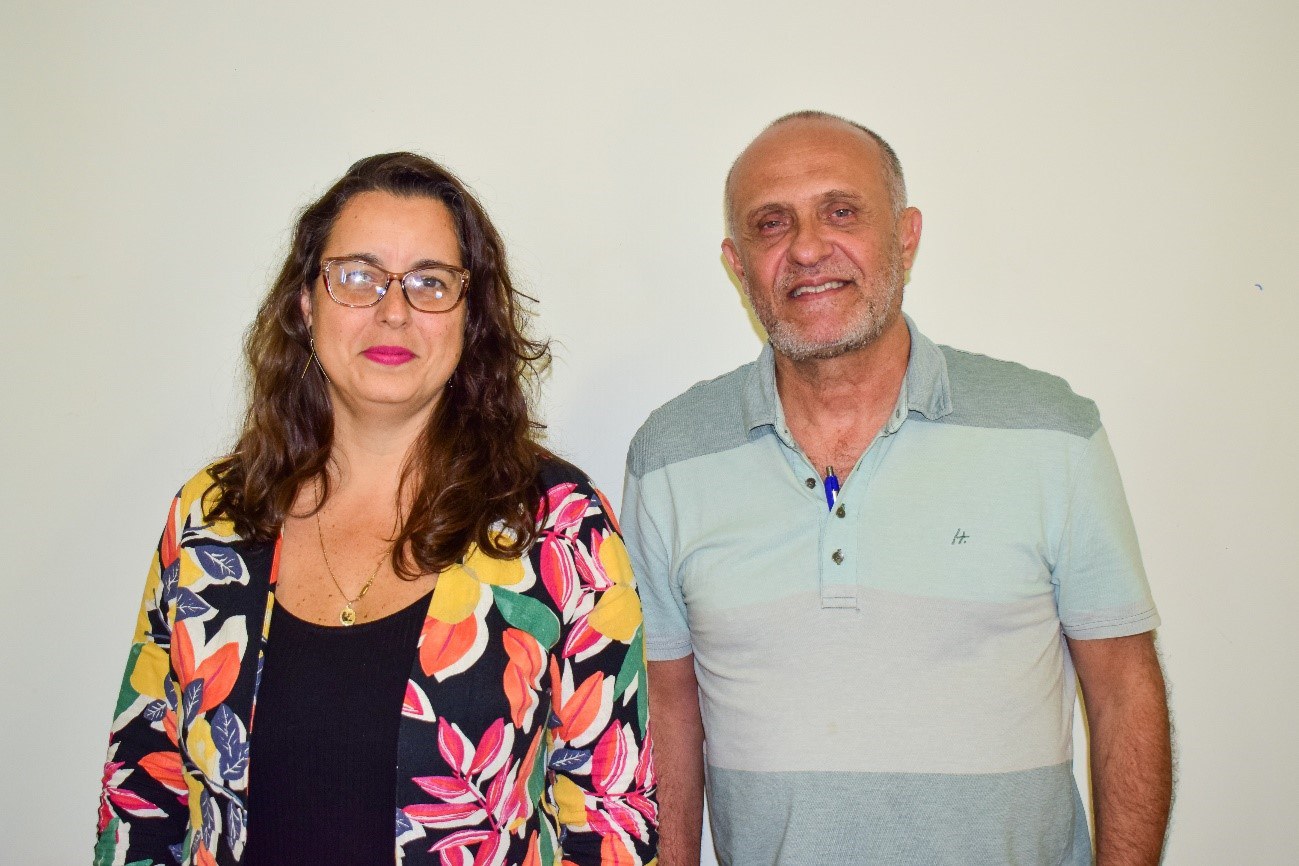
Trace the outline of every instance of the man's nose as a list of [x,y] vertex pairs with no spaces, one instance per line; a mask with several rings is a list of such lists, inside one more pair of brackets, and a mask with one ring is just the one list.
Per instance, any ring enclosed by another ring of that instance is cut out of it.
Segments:
[[804,266],[815,265],[831,254],[831,245],[821,225],[815,221],[800,221],[795,231],[789,251],[789,258],[797,264]]

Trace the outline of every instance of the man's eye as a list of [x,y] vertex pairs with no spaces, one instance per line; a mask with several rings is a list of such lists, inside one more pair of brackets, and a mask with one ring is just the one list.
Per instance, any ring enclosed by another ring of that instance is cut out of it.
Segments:
[[832,215],[836,218],[841,219],[846,219],[851,217],[854,213],[853,209],[846,207],[841,207],[832,211]]

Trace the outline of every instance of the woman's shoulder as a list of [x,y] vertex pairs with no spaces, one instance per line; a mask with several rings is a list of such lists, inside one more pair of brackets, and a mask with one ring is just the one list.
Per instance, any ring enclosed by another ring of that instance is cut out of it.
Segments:
[[555,521],[566,522],[564,518],[579,513],[587,520],[616,525],[616,517],[612,506],[603,492],[582,469],[555,455],[547,453],[543,458],[538,473],[538,483],[543,495],[542,526],[547,527]]
[[594,490],[594,484],[588,475],[583,470],[571,463],[547,451],[542,457],[538,470],[538,483],[541,488],[548,491],[562,485],[575,485],[581,488]]
[[208,464],[191,475],[183,484],[175,495],[173,503],[173,515],[190,527],[203,527],[218,535],[235,537],[233,526],[227,521],[221,520],[213,521],[209,516],[220,494],[219,468],[222,461],[218,460]]
[[192,474],[181,486],[175,496],[182,508],[187,510],[200,503],[218,489],[216,468],[219,462],[215,461],[208,464]]

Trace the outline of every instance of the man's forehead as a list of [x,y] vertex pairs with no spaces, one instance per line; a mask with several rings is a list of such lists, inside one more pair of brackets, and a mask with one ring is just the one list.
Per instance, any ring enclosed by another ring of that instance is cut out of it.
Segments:
[[836,121],[799,120],[787,122],[764,132],[742,154],[731,177],[732,195],[745,199],[750,206],[753,199],[796,195],[800,198],[821,197],[834,191],[859,193],[882,186],[882,166],[880,148],[870,137],[850,126]]

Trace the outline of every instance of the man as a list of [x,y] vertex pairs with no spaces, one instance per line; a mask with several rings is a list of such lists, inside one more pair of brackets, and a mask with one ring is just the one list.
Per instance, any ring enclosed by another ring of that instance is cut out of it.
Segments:
[[1097,862],[1105,866],[1158,862],[1171,799],[1170,746],[1164,684],[1151,633],[1158,623],[1116,467],[1095,407],[1049,374],[932,344],[901,312],[902,290],[920,243],[921,214],[906,203],[902,172],[892,148],[866,128],[820,112],[802,112],[773,122],[737,159],[725,185],[729,235],[722,250],[771,339],[756,362],[692,389],[653,413],[630,446],[623,527],[642,590],[661,804],[662,866],[698,863],[705,776],[716,851],[723,864],[1085,864],[1093,861],[1087,821],[1070,769],[1075,671],[1083,689],[1090,734]]

